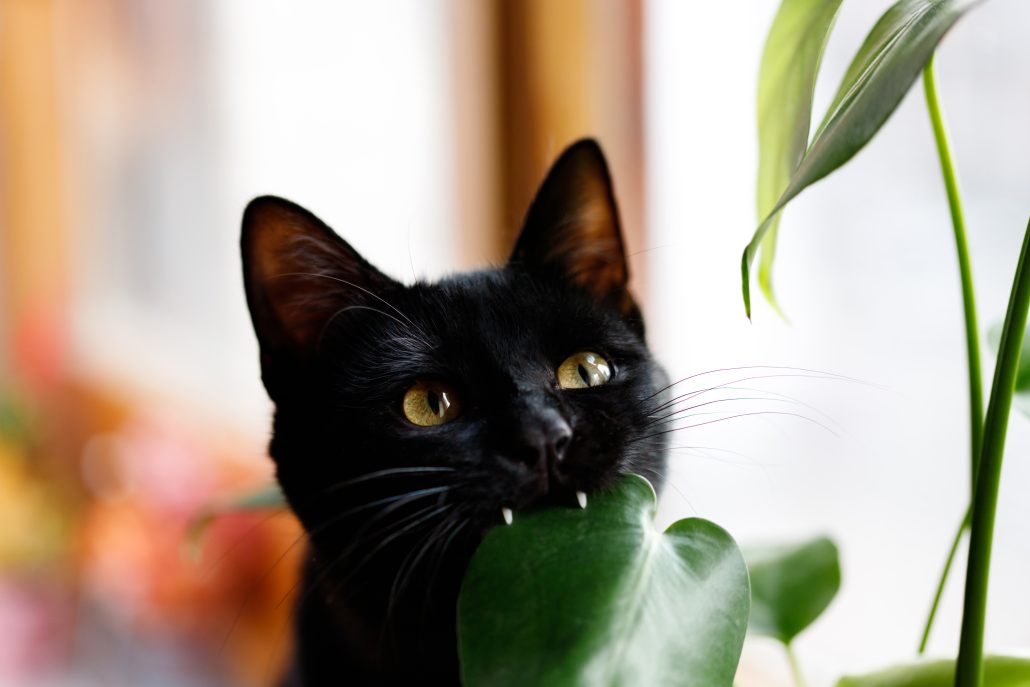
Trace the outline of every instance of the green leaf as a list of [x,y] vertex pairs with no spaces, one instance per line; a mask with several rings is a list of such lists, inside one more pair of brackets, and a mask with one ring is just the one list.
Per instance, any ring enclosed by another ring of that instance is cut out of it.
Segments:
[[750,318],[750,269],[755,256],[764,238],[773,226],[780,210],[807,187],[831,173],[851,159],[875,134],[893,112],[931,57],[940,40],[962,15],[983,0],[900,0],[879,19],[853,60],[821,124],[786,187],[755,232],[742,257],[742,284],[745,307]]
[[1030,221],[1028,221],[1014,277],[1000,339],[998,355],[984,422],[983,441],[977,465],[971,511],[970,537],[961,631],[956,669],[955,687],[982,687],[984,683],[984,668],[983,653],[990,566],[997,506],[1008,425],[1030,307]]
[[[759,163],[757,185],[757,208],[759,220],[765,218],[772,210],[807,148],[816,78],[826,43],[841,4],[841,0],[783,0],[769,32],[762,56],[757,99],[758,112]],[[776,306],[772,290],[771,275],[778,221],[777,214],[762,242],[758,281],[769,302]]]
[[[952,687],[954,683],[955,661],[951,659],[924,661],[890,668],[879,672],[866,675],[845,677],[838,681],[837,687]],[[985,674],[984,687],[1030,687],[1030,659],[999,656],[990,656],[985,659]]]
[[33,414],[27,399],[13,389],[0,386],[0,441],[8,441],[14,444],[24,445],[30,443],[37,434]]
[[[1030,416],[1030,338],[1024,333],[1015,384],[1014,402],[1016,406],[1023,414]],[[991,327],[988,333],[988,341],[993,352],[997,354],[1002,332],[1003,323],[998,323]]]
[[459,645],[464,683],[467,687],[515,685],[678,685],[702,687],[731,687],[747,624],[749,597],[747,570],[737,545],[725,531],[705,519],[682,519],[660,534],[654,527],[655,494],[648,481],[634,475],[625,478],[609,491],[592,497],[586,510],[559,507],[516,514],[513,525],[490,530],[469,566],[459,601]]
[[195,560],[199,558],[203,545],[203,538],[212,522],[219,516],[232,513],[265,510],[275,510],[288,507],[285,498],[277,484],[271,484],[230,496],[207,507],[190,520],[183,542],[183,550],[190,559]]
[[830,539],[823,537],[798,545],[770,547],[746,551],[746,557],[750,573],[752,596],[749,630],[754,633],[774,637],[787,645],[815,620],[828,606],[840,588],[841,574],[837,547]]

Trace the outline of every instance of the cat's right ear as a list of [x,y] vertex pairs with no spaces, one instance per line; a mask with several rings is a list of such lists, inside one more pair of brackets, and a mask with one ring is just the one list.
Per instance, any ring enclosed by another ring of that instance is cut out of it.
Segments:
[[307,359],[315,353],[322,332],[330,319],[342,309],[399,284],[372,266],[330,228],[310,212],[292,202],[272,196],[262,196],[251,201],[245,210],[242,223],[241,246],[245,290],[252,321],[260,345],[263,376],[271,393],[270,376],[279,361],[294,363]]

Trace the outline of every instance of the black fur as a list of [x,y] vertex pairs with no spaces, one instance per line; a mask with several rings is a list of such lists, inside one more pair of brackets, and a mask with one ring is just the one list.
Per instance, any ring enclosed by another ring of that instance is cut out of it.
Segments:
[[[407,287],[380,274],[311,214],[286,201],[267,197],[255,200],[245,213],[243,247],[247,294],[262,350],[263,378],[276,406],[271,452],[282,488],[309,535],[311,553],[299,599],[295,657],[287,685],[458,684],[455,607],[464,568],[485,530],[500,523],[502,506],[518,512],[544,502],[576,508],[575,491],[602,491],[621,474],[636,471],[660,485],[664,466],[661,438],[644,440],[649,412],[661,403],[665,376],[648,351],[639,312],[625,290],[625,259],[606,168],[596,143],[582,142],[566,151],[545,183],[508,265]],[[400,407],[404,392],[418,379],[449,383],[461,401],[461,415],[444,425],[419,428],[406,420]],[[615,366],[607,385],[567,390],[558,387],[554,371],[567,356],[581,350],[599,353]],[[604,241],[577,224],[586,176],[602,185],[608,197],[592,200],[610,205],[614,235]],[[571,430],[571,438],[556,460],[553,442],[540,438],[557,426]],[[290,327],[307,332],[291,338]],[[605,270],[604,280],[586,280]]]

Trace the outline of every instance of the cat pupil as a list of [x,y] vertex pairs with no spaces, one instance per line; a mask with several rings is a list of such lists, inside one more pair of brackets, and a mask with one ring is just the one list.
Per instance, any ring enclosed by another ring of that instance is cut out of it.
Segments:
[[590,385],[591,379],[589,373],[583,364],[579,364],[577,368],[579,374],[585,384]]
[[440,400],[436,392],[430,391],[427,394],[427,403],[432,411],[435,415],[439,416],[441,415]]

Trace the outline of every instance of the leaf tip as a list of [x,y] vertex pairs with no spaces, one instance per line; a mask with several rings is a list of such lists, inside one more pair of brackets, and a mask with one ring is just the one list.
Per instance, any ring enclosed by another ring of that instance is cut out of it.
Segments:
[[785,323],[790,324],[790,321],[781,307],[774,293],[771,280],[767,279],[762,279],[760,276],[759,282],[760,288],[767,303],[771,306],[774,311]]
[[749,263],[750,261],[748,249],[745,249],[742,258],[741,268],[742,280],[742,293],[747,319],[751,322],[750,281],[750,274]]

